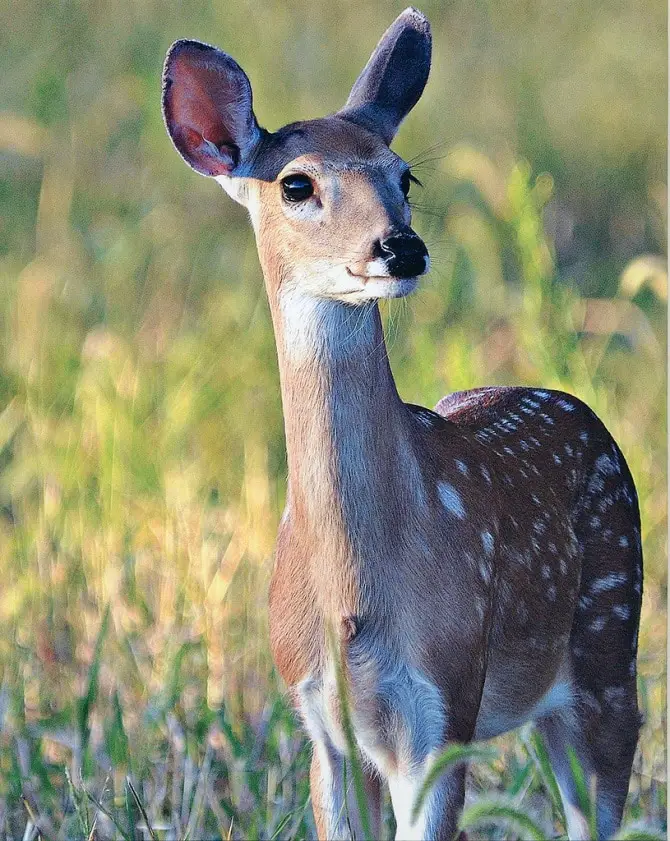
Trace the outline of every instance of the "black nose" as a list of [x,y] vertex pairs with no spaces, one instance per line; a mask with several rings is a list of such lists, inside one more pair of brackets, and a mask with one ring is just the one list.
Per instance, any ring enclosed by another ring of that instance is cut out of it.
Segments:
[[424,273],[428,263],[428,253],[423,241],[411,230],[407,232],[394,233],[376,242],[373,251],[374,256],[385,260],[388,270],[393,276],[403,278],[415,277]]

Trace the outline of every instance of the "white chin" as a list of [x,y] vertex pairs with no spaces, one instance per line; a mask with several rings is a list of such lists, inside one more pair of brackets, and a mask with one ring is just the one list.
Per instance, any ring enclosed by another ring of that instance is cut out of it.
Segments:
[[363,303],[381,299],[390,299],[403,297],[408,295],[416,289],[418,282],[418,278],[371,277],[367,279],[364,285],[359,289],[342,294],[341,299],[348,303]]

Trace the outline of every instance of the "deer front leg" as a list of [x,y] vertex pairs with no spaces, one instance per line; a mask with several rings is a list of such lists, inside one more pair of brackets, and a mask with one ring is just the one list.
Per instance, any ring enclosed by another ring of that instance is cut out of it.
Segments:
[[[315,743],[310,772],[310,784],[313,810],[319,841],[360,841],[364,838],[363,825],[360,817],[351,772],[345,780],[344,758],[329,745],[321,743]],[[380,781],[376,775],[365,773],[364,778],[367,810],[372,838],[379,839],[381,830],[381,800]]]
[[464,783],[466,770],[462,767],[449,771],[436,780],[413,820],[413,812],[417,797],[434,758],[432,754],[420,766],[409,771],[400,771],[389,777],[389,786],[396,823],[396,841],[452,841],[456,837],[458,820],[463,807],[465,790]]
[[[409,697],[416,707],[406,706],[404,739],[397,754],[398,762],[387,774],[393,809],[397,824],[396,841],[467,841],[464,833],[458,834],[458,824],[465,800],[465,765],[449,768],[434,781],[416,812],[417,799],[431,770],[445,749],[452,743],[468,744],[473,737],[484,679],[475,651],[469,657],[466,651],[461,661],[452,661],[443,665],[440,683],[450,689],[443,694],[437,690],[437,682],[429,679],[419,680],[415,676]],[[439,695],[440,705],[429,702],[437,700]]]

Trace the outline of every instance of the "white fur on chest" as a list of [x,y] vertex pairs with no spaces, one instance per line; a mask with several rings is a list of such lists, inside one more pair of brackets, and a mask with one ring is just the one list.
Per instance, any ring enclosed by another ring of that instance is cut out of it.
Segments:
[[[408,773],[423,766],[427,757],[440,746],[444,737],[446,714],[439,689],[418,670],[384,654],[377,658],[366,651],[364,655],[353,658],[348,667],[349,705],[355,741],[364,759],[386,778],[400,771]],[[348,753],[334,668],[329,668],[324,676],[309,675],[297,686],[300,711],[310,736],[315,742],[327,745],[340,753]]]

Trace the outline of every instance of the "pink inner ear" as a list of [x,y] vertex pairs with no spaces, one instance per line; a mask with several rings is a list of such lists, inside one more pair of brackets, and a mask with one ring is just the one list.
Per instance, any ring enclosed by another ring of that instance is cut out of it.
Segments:
[[172,98],[172,114],[174,122],[194,130],[216,146],[233,144],[233,138],[224,123],[222,117],[227,116],[228,103],[235,98],[235,92],[225,78],[217,69],[208,67],[200,62],[195,63],[185,60],[185,57],[177,57],[172,72],[173,85],[171,90]]
[[239,161],[240,144],[244,142],[244,132],[248,129],[250,106],[245,111],[245,100],[250,100],[244,87],[245,76],[242,81],[224,67],[218,67],[216,53],[211,58],[207,53],[186,51],[173,57],[168,72],[169,87],[165,99],[165,112],[168,129],[178,149],[190,165],[204,174],[213,176],[230,173]]
[[207,134],[203,135],[187,126],[177,129],[181,144],[193,158],[197,158],[203,162],[208,161],[207,168],[212,170],[211,175],[228,174],[238,162],[238,148],[233,144],[219,143],[212,140]]

